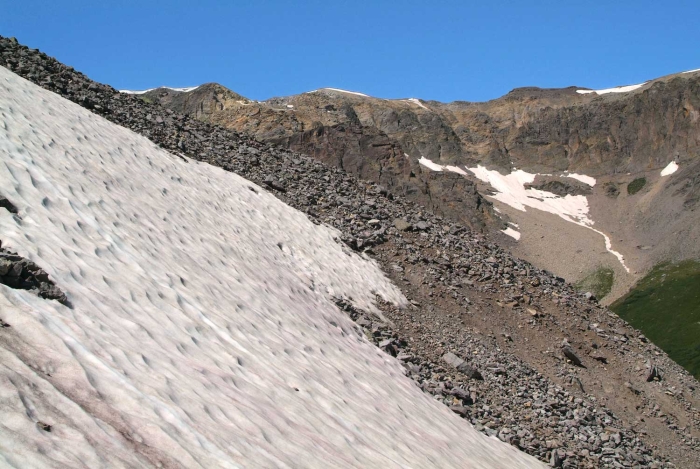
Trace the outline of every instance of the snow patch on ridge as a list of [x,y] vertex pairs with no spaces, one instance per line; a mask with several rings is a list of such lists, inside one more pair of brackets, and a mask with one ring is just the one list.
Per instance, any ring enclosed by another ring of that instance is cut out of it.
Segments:
[[[0,285],[1,318],[11,326],[11,340],[0,340],[0,461],[11,467],[151,467],[157,462],[168,467],[401,467],[504,467],[544,467],[541,463],[494,438],[487,438],[444,406],[425,395],[406,377],[398,361],[369,343],[331,301],[331,295],[352,296],[358,306],[371,309],[375,292],[390,301],[405,304],[405,299],[372,261],[343,249],[335,229],[314,225],[304,214],[285,205],[262,188],[234,174],[194,160],[184,162],[147,140],[15,75],[0,66],[0,188],[22,210],[22,221],[0,210],[0,231],[4,245],[43,266],[69,296],[75,309]],[[37,428],[38,421],[54,426],[50,435]]]
[[421,103],[419,99],[415,98],[410,98],[405,101],[415,104],[424,109],[429,110],[426,106]]
[[179,92],[189,92],[195,90],[202,85],[197,85],[199,86],[180,88],[176,88],[164,86],[160,87],[137,91],[133,90],[119,90],[120,93],[138,95],[147,93],[156,89],[163,88]]
[[678,164],[674,161],[670,163],[661,171],[660,176],[665,177],[663,176],[668,176],[674,174],[679,168]]
[[623,267],[629,272],[622,255],[612,249],[612,244],[608,236],[591,226],[595,223],[589,217],[589,205],[586,197],[582,195],[568,195],[561,197],[553,193],[532,188],[525,189],[525,185],[533,183],[537,175],[518,170],[506,175],[502,175],[496,170],[491,171],[480,165],[475,168],[466,168],[480,180],[492,186],[497,193],[489,196],[520,211],[526,211],[526,206],[557,215],[565,220],[590,229],[604,236],[606,249],[618,258]]
[[645,85],[648,82],[643,82],[645,83],[623,86],[598,90],[576,90],[577,93],[582,94],[586,94],[595,93],[601,95],[611,93],[623,93],[633,91]]
[[371,96],[358,92],[350,91],[341,89],[326,87],[327,88],[323,88],[316,90],[309,91],[305,93],[315,93],[321,91],[327,90],[345,93],[359,96],[364,97],[369,97]]

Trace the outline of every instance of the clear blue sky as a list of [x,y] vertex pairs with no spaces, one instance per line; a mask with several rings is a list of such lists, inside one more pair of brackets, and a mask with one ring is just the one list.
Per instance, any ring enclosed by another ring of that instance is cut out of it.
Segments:
[[700,68],[700,1],[507,1],[442,1],[438,0],[354,1],[222,1],[111,1],[107,0],[71,1],[0,0],[0,35],[17,37],[22,43],[38,48],[98,80],[120,89],[143,89],[161,85],[189,86],[216,81],[253,100],[294,94],[326,86],[360,91],[380,98],[419,97],[424,99],[481,101],[495,98],[520,86],[561,87],[572,85],[600,88],[635,83],[675,72]]

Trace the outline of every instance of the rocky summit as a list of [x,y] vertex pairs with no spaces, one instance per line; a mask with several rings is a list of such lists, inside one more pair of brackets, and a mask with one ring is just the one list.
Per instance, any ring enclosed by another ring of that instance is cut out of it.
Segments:
[[[538,187],[569,196],[590,198],[592,216],[597,217],[595,200],[632,207],[634,194],[626,194],[627,172],[649,172],[647,204],[654,207],[653,196],[668,197],[668,207],[692,207],[691,169],[697,162],[690,141],[696,142],[697,75],[672,76],[646,84],[631,94],[578,93],[579,88],[560,90],[521,89],[491,103],[442,103],[418,100],[385,101],[331,89],[256,104],[215,85],[203,87],[198,101],[162,89],[140,95],[124,94],[12,39],[0,38],[0,65],[34,83],[143,136],[183,162],[206,163],[246,178],[284,203],[303,212],[315,225],[332,227],[347,253],[374,260],[407,300],[402,306],[377,297],[374,310],[345,294],[334,298],[335,306],[352,320],[363,339],[375,344],[388,359],[398,361],[415,387],[481,432],[498,439],[555,468],[700,467],[700,392],[698,381],[643,335],[596,300],[594,295],[576,290],[564,277],[543,268],[550,260],[528,261],[512,255],[512,245],[494,243],[490,231],[504,228],[506,220],[525,228],[516,208],[492,198],[494,192],[506,193],[506,185],[485,189],[485,183],[464,170],[489,163],[504,176],[516,168],[540,175],[566,171],[597,178],[595,186],[574,178],[528,181]],[[622,128],[615,139],[602,139],[594,129],[620,127],[619,112],[638,113],[629,125],[660,125],[672,129],[673,137],[663,143]],[[546,225],[542,230],[589,229],[545,212],[531,223]],[[659,182],[659,173],[673,161],[680,167],[673,180]],[[590,132],[561,130],[578,119]],[[625,251],[624,261],[634,264],[615,234],[611,248]],[[611,147],[627,147],[628,154],[609,159]],[[684,103],[686,111],[671,111],[670,101]],[[592,161],[606,161],[598,173],[591,172]],[[645,105],[669,112],[646,113]],[[605,233],[604,216],[594,226]],[[630,213],[630,223],[641,214]],[[534,260],[535,246],[527,251]]]

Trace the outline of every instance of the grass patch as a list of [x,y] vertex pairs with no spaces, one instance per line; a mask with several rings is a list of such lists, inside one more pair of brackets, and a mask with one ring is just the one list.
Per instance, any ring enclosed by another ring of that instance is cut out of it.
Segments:
[[609,294],[612,288],[614,280],[614,272],[611,268],[605,267],[600,267],[586,276],[574,286],[581,292],[591,292],[599,300]]
[[692,260],[674,264],[659,264],[638,283],[628,294],[611,305],[611,309],[641,331],[658,346],[668,353],[670,357],[696,377],[700,379],[700,262]]
[[627,189],[628,194],[633,195],[640,191],[646,184],[646,178],[642,177],[641,178],[637,178],[628,184]]

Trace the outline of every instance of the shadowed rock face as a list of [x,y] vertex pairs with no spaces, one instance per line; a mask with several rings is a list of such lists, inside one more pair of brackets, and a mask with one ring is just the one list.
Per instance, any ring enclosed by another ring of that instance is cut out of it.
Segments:
[[280,138],[270,140],[270,142],[308,155],[325,163],[337,166],[364,179],[375,181],[387,188],[390,193],[405,196],[419,203],[438,215],[452,218],[480,231],[494,221],[491,204],[485,201],[478,192],[474,183],[458,174],[449,172],[435,172],[426,170],[405,155],[400,145],[375,128],[363,126],[357,123],[324,126]]

